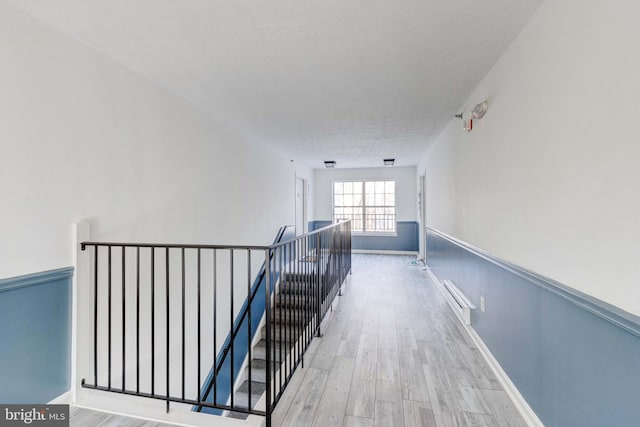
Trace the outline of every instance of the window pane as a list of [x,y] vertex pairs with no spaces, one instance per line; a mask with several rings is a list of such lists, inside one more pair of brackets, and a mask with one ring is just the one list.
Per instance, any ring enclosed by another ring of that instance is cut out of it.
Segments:
[[351,182],[345,182],[344,185],[344,192],[345,194],[349,194],[353,193],[353,183]]
[[386,181],[385,184],[385,193],[395,193],[395,181]]
[[334,185],[334,194],[342,194],[343,192],[343,187],[344,187],[342,182],[335,182]]
[[375,186],[374,182],[367,181],[366,183],[365,181],[365,193],[368,194],[373,194],[374,190],[375,190]]
[[334,220],[350,219],[352,223],[352,230],[356,232],[371,231],[394,232],[396,227],[395,218],[395,181],[356,181],[334,182],[333,191],[334,210],[333,215]]
[[368,192],[365,196],[365,205],[373,205],[375,200],[374,201],[374,197],[373,193],[369,194]]

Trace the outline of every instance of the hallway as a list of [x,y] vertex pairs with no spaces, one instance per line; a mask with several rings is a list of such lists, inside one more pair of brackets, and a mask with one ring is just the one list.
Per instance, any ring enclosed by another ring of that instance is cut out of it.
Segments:
[[413,264],[414,258],[406,256],[353,255],[353,273],[323,324],[323,338],[314,340],[305,358],[305,369],[298,369],[274,414],[274,425],[291,426],[490,426],[521,426],[525,423],[475,346],[464,330],[439,291],[420,266]]

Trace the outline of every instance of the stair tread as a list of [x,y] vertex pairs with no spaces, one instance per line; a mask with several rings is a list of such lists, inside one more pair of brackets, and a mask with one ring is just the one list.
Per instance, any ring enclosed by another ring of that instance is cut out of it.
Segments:
[[299,294],[312,295],[313,287],[310,282],[296,281],[285,280],[282,284],[279,289],[279,294],[286,295]]
[[306,304],[311,304],[316,299],[309,295],[305,295],[277,294],[274,299],[274,306],[280,306],[291,305],[298,306]]
[[[289,344],[297,340],[296,333],[290,333],[288,325],[284,323],[274,322],[271,324],[275,326],[275,334],[272,328],[271,335],[272,341],[279,342],[281,341]],[[261,329],[262,336],[266,336],[266,325]]]
[[[254,360],[258,359],[260,360],[264,360],[266,365],[266,340],[262,339],[255,345],[252,354]],[[282,359],[280,356],[280,346],[276,344],[275,347],[275,352],[272,351],[272,359],[275,358],[275,361],[281,361]]]
[[[266,368],[267,367],[266,360],[259,358],[253,358],[250,365],[245,368],[245,372],[244,374],[246,379],[249,379],[249,368],[251,368],[251,377],[252,381],[265,382],[267,377]],[[271,375],[276,372],[280,365],[280,362],[276,361],[271,361]]]
[[[266,389],[266,384],[263,382],[251,381],[252,395],[261,396]],[[244,393],[244,394],[248,393],[249,385],[249,381],[245,380],[238,388],[236,391],[236,394],[240,393]]]
[[230,418],[236,419],[245,420],[248,418],[248,414],[237,412],[236,412],[231,411],[227,413],[227,417]]
[[272,312],[271,319],[290,318],[299,318],[303,319],[308,318],[310,319],[314,317],[312,313],[307,313],[301,310],[281,309],[283,310],[276,310]]
[[[252,370],[266,370],[266,366],[267,366],[266,360],[253,358],[251,362],[251,366]],[[271,364],[276,367],[276,362],[272,360]]]

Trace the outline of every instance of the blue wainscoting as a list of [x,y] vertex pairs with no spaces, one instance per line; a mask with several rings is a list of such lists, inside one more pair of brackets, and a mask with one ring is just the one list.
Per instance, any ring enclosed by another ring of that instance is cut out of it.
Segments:
[[7,404],[47,403],[70,389],[71,357],[71,315],[72,293],[71,288],[73,268],[69,267],[12,278],[0,280],[0,402]]
[[640,418],[640,318],[533,272],[511,264],[435,230],[429,229],[427,235],[427,251],[428,265],[438,278],[452,280],[478,308],[481,294],[486,300],[486,311],[475,310],[472,317],[473,327],[542,422],[549,427],[625,426],[638,425]]
[[[407,251],[418,252],[419,230],[418,222],[413,221],[397,221],[397,236],[361,236],[356,233],[352,234],[352,249],[357,250],[373,250],[396,251]],[[326,226],[331,225],[332,221],[313,221],[309,222],[309,232]]]

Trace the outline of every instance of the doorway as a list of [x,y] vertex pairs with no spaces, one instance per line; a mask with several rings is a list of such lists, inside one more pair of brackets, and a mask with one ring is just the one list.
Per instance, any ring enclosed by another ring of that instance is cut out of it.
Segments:
[[419,254],[418,258],[424,261],[426,266],[426,258],[427,254],[426,247],[426,229],[427,225],[426,218],[427,213],[426,204],[426,177],[424,174],[419,177],[418,186],[418,205],[419,239]]
[[300,235],[306,233],[308,228],[307,221],[307,180],[306,180],[296,175],[295,186],[295,219],[296,235]]

